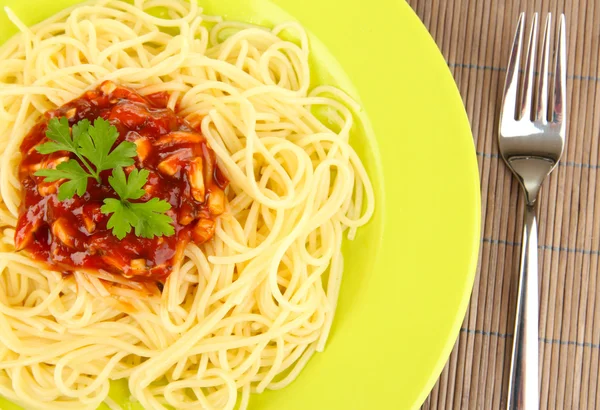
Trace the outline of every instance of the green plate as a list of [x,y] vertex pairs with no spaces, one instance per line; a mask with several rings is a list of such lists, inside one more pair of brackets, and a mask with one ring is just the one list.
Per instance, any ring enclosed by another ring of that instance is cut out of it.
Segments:
[[[423,25],[403,0],[360,0],[276,0],[275,4],[265,0],[199,0],[207,13],[263,24],[270,24],[296,18],[310,31],[313,50],[312,70],[317,81],[339,85],[360,101],[371,121],[354,142],[376,186],[377,214],[367,227],[360,230],[356,240],[345,244],[346,266],[336,321],[325,352],[314,356],[296,381],[285,389],[251,397],[252,410],[399,409],[418,408],[436,381],[457,337],[466,309],[473,282],[479,246],[480,212],[479,180],[472,137],[461,99],[445,62]],[[0,6],[8,5],[29,25],[79,1],[73,0],[35,0],[35,6],[24,0],[0,0]],[[127,403],[126,382],[113,384],[111,396],[127,408],[138,408]],[[15,32],[4,14],[0,12],[0,44]],[[19,408],[0,399],[0,409],[7,410]]]

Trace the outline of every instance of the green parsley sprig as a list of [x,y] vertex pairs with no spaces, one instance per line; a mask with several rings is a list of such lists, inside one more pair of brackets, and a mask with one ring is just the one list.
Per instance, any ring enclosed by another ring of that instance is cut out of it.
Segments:
[[49,120],[46,136],[50,140],[35,149],[42,154],[49,154],[60,151],[66,151],[74,154],[80,160],[71,159],[58,165],[55,169],[40,169],[33,175],[45,177],[44,182],[54,182],[60,180],[67,180],[59,186],[58,199],[62,201],[72,198],[76,194],[81,197],[85,194],[89,178],[101,183],[100,172],[112,169],[112,174],[107,180],[120,198],[105,198],[101,210],[106,215],[112,214],[106,225],[118,239],[123,239],[134,227],[136,236],[147,238],[164,235],[169,236],[175,234],[171,219],[166,213],[171,207],[168,202],[154,198],[146,202],[130,202],[141,198],[146,193],[142,188],[146,183],[150,172],[144,169],[140,170],[134,169],[127,178],[122,167],[131,166],[137,153],[136,145],[131,142],[125,141],[112,148],[118,137],[118,130],[107,121],[98,117],[92,125],[87,119],[80,121],[70,129],[68,119],[64,117]]
[[155,236],[170,236],[174,234],[174,229],[171,218],[164,213],[172,207],[168,202],[154,198],[146,202],[129,202],[130,199],[135,200],[140,198],[146,193],[142,188],[146,182],[149,174],[148,170],[133,170],[127,178],[121,167],[114,169],[109,179],[109,183],[118,194],[120,199],[109,198],[105,199],[101,211],[105,214],[113,214],[106,225],[118,239],[123,239],[134,227],[136,237],[151,238]]
[[122,166],[128,166],[134,163],[133,157],[137,156],[136,145],[128,141],[121,142],[113,151],[111,149],[119,135],[118,130],[107,121],[101,118],[97,118],[92,125],[86,118],[73,126],[71,132],[67,117],[61,118],[53,118],[49,121],[46,136],[50,141],[40,145],[35,149],[42,154],[48,154],[59,151],[67,151],[76,155],[83,165],[73,159],[60,164],[54,169],[40,169],[34,175],[46,177],[46,182],[53,182],[60,179],[66,179],[70,181],[59,186],[58,197],[61,201],[73,197],[75,191],[80,197],[86,192],[88,178],[92,178],[101,183],[100,172]]

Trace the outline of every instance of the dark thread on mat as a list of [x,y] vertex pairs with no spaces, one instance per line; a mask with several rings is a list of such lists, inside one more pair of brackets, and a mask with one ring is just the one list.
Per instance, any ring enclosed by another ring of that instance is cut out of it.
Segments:
[[465,328],[461,328],[461,332],[463,333],[479,335],[488,336],[492,336],[504,339],[508,338],[512,338],[513,334],[505,334],[491,331],[475,330]]
[[[590,250],[584,249],[563,247],[546,245],[538,245],[539,249],[552,251],[559,252],[576,253],[580,253],[586,255],[600,255],[600,250]],[[515,242],[503,240],[488,238],[483,237],[482,242],[487,243],[494,245],[517,246],[521,246],[521,242]]]
[[[506,67],[498,67],[486,65],[482,65],[465,63],[460,63],[446,62],[450,68],[460,68],[480,70],[489,71],[506,72]],[[597,82],[600,81],[600,77],[594,76],[572,75],[567,75],[567,80],[576,80]],[[535,75],[539,74],[536,70]],[[551,72],[548,74],[552,75],[553,73]]]
[[[565,341],[557,339],[551,339],[539,337],[539,342],[547,344],[556,344],[565,346],[569,346],[586,347],[598,349],[600,348],[600,344],[591,343],[587,342]],[[474,329],[461,328],[459,332],[463,333],[477,335],[496,337],[503,339],[513,338],[513,333],[502,333],[493,331],[473,330]]]
[[[561,161],[558,166],[564,166],[577,168],[594,169],[600,169],[600,165],[592,165],[583,163],[579,163],[571,161]],[[496,159],[500,158],[500,155],[496,153],[488,153],[476,151],[476,155],[483,158]]]

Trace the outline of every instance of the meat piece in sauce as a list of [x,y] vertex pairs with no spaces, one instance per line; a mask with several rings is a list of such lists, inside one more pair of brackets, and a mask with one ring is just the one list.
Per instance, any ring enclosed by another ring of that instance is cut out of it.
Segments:
[[[90,91],[57,109],[46,113],[43,120],[34,126],[21,145],[22,159],[19,172],[23,193],[22,203],[15,236],[16,250],[26,250],[35,258],[60,271],[87,270],[103,270],[137,280],[165,281],[186,243],[191,240],[200,243],[210,240],[214,234],[215,220],[224,211],[225,199],[224,190],[228,182],[217,166],[215,155],[200,132],[195,130],[166,106],[168,94],[164,93],[144,97],[129,89],[110,82],[104,82],[96,90]],[[167,213],[173,220],[175,235],[150,238],[136,237],[133,231],[120,241],[107,228],[108,215],[103,214],[100,209],[105,198],[117,198],[116,194],[108,182],[109,170],[101,173],[101,183],[89,178],[86,194],[62,201],[58,200],[57,193],[61,181],[47,183],[33,174],[40,168],[53,168],[61,162],[76,158],[74,154],[59,152],[43,155],[34,148],[48,140],[45,135],[49,119],[56,117],[68,117],[70,127],[85,118],[92,122],[99,116],[118,128],[119,136],[114,146],[125,140],[136,143],[138,155],[133,166],[124,171],[129,172],[134,168],[147,169],[150,175],[144,189],[147,193],[138,201],[145,202],[154,197],[170,202],[171,210]]]

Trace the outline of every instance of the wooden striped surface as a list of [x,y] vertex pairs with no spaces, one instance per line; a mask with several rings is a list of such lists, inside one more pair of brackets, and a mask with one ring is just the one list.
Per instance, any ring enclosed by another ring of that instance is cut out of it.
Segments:
[[542,23],[547,12],[566,14],[568,39],[568,132],[566,149],[561,162],[544,185],[539,208],[540,314],[540,387],[541,409],[584,410],[600,409],[600,288],[599,267],[600,245],[600,191],[597,187],[600,167],[599,135],[600,127],[600,81],[599,60],[600,38],[600,0],[408,0],[438,44],[456,80],[471,122],[478,157],[481,180],[483,219],[480,261],[470,305],[458,341],[438,382],[423,406],[423,410],[469,409],[505,409],[515,301],[515,285],[519,259],[522,210],[522,197],[517,183],[498,155],[497,128],[499,105],[509,51],[519,12],[526,11],[529,20],[535,10],[540,13]]

